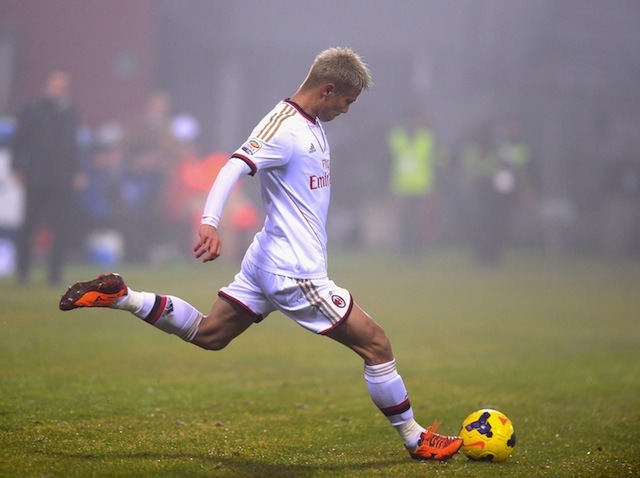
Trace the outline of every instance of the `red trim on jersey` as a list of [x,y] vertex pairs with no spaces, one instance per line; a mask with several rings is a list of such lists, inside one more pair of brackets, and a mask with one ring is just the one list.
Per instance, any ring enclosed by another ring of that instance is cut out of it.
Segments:
[[291,105],[310,122],[313,124],[316,124],[316,119],[311,117],[308,113],[307,113],[296,103],[291,100],[291,99],[288,98],[284,100],[283,101]]
[[231,157],[233,158],[237,158],[241,160],[247,164],[250,167],[251,171],[249,174],[250,176],[254,176],[257,171],[257,167],[253,161],[252,161],[247,157],[238,153],[234,153]]
[[351,295],[350,293],[350,296],[349,307],[345,314],[340,321],[333,325],[327,329],[320,332],[319,334],[321,335],[325,335],[336,328],[344,322],[349,316],[352,310],[354,301]]
[[218,294],[219,297],[229,302],[236,304],[242,308],[248,313],[255,318],[254,322],[257,323],[263,320],[265,318],[260,314],[254,312],[246,305],[237,299],[229,295],[222,291],[219,291]]

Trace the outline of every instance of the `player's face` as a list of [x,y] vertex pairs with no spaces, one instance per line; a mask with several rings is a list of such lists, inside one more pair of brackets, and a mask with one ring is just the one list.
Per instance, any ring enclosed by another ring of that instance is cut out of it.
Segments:
[[319,110],[317,115],[321,122],[326,122],[332,120],[341,114],[347,113],[351,104],[355,102],[360,93],[360,89],[355,89],[349,92],[338,94],[333,89],[324,96],[324,100]]

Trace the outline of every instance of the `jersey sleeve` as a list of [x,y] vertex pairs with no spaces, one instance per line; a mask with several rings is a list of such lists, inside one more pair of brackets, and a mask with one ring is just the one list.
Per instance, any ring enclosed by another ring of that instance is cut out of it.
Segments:
[[218,226],[224,206],[239,179],[243,176],[250,173],[246,164],[236,158],[231,158],[220,171],[209,193],[204,209],[201,224],[207,224],[217,228]]
[[283,103],[281,108],[276,110],[262,120],[253,131],[250,138],[231,155],[242,160],[251,168],[251,175],[255,174],[258,169],[268,169],[283,166],[290,160],[293,151],[292,132],[286,120],[296,115],[295,109],[289,105]]

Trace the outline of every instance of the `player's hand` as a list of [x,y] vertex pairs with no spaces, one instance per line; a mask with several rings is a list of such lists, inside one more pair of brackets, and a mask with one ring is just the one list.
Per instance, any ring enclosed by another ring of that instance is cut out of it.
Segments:
[[197,259],[201,259],[203,263],[209,262],[214,260],[220,256],[222,248],[222,244],[218,236],[216,228],[210,225],[202,224],[199,230],[199,239],[193,250],[194,254]]

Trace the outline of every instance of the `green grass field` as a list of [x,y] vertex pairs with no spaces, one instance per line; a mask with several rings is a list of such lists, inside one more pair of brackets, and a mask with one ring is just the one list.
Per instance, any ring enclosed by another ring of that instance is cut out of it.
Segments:
[[[457,433],[465,415],[486,405],[504,411],[512,420],[519,436],[516,450],[507,462],[500,464],[469,462],[462,454],[445,463],[411,461],[396,434],[370,400],[362,378],[362,363],[355,354],[326,338],[312,335],[277,313],[252,328],[222,352],[206,352],[156,330],[126,313],[107,310],[78,310],[62,314],[56,307],[62,291],[41,285],[21,289],[10,278],[0,279],[0,475],[9,477],[62,476],[413,477],[640,477],[640,263],[610,263],[588,260],[513,256],[499,269],[481,269],[462,256],[440,255],[402,264],[371,254],[337,254],[332,257],[331,277],[351,290],[358,303],[384,326],[393,343],[399,369],[409,390],[418,420],[426,426],[434,419],[443,420],[442,433]],[[133,288],[179,295],[207,312],[218,288],[230,282],[237,266],[216,264],[163,267],[124,267],[119,270]],[[86,265],[69,268],[67,281],[91,278],[99,271]]]

